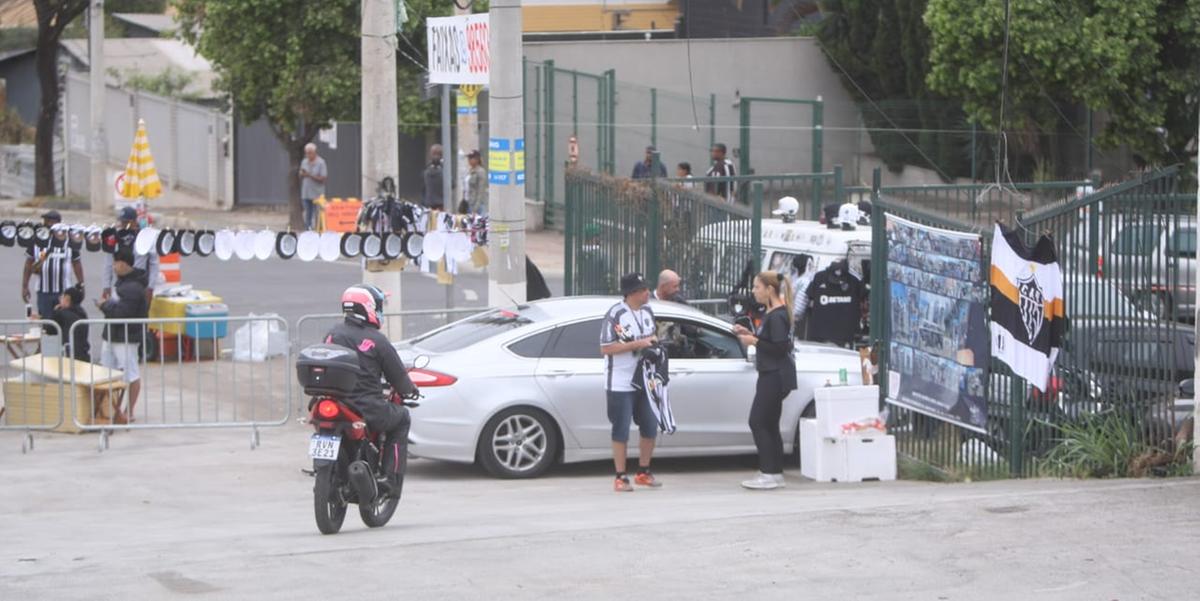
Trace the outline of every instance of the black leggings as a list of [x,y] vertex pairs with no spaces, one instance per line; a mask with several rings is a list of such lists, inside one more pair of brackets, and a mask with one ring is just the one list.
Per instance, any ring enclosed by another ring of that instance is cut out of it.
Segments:
[[749,426],[758,452],[760,472],[767,474],[783,474],[783,444],[780,428],[782,404],[788,393],[783,390],[781,377],[777,371],[759,372],[757,382],[755,395],[749,417]]

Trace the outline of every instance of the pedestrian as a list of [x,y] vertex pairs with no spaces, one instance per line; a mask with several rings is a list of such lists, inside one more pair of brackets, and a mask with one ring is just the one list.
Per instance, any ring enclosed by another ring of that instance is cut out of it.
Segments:
[[619,279],[623,300],[610,307],[604,319],[600,336],[600,352],[606,359],[606,382],[607,414],[612,427],[611,438],[615,471],[614,492],[630,492],[634,490],[626,473],[627,445],[632,421],[639,429],[639,466],[634,481],[637,485],[654,488],[661,485],[649,470],[658,432],[658,423],[647,396],[638,392],[633,383],[641,351],[657,344],[656,329],[653,313],[647,305],[649,300],[649,288],[641,273],[630,273]]
[[652,298],[657,300],[675,302],[681,304],[688,305],[687,301],[681,292],[681,278],[677,273],[668,269],[662,271],[658,277],[657,285],[652,294]]
[[305,157],[301,162],[299,173],[301,181],[301,199],[304,210],[304,220],[306,229],[313,230],[314,224],[315,201],[325,195],[328,171],[325,160],[317,154],[317,146],[313,143],[309,143],[304,146]]
[[793,350],[792,323],[792,293],[787,278],[774,271],[765,271],[755,277],[752,291],[756,301],[767,307],[762,322],[754,333],[740,325],[734,325],[734,331],[743,345],[756,347],[757,386],[748,421],[759,456],[759,473],[755,478],[742,482],[743,487],[754,490],[769,490],[783,487],[783,446],[780,424],[783,402],[790,392],[797,388],[796,368]]
[[590,294],[607,295],[613,293],[613,275],[612,262],[609,258],[605,247],[602,243],[601,229],[597,223],[588,223],[583,226],[583,243],[580,249],[578,260],[579,285],[576,294]]
[[52,234],[45,242],[38,244],[36,237],[33,244],[27,249],[22,278],[21,293],[23,302],[27,304],[31,301],[31,277],[36,273],[39,277],[34,312],[48,319],[52,314],[61,294],[70,287],[84,281],[84,276],[81,257],[68,242],[68,231],[61,221],[61,215],[54,209],[41,214],[44,227],[51,228]]
[[460,205],[458,213],[469,213],[483,215],[487,215],[488,187],[488,174],[481,161],[481,154],[479,150],[473,150],[467,155],[468,165],[468,172],[465,178],[464,195],[465,206]]
[[140,392],[139,347],[143,340],[144,325],[140,324],[119,323],[123,320],[142,319],[147,318],[149,306],[147,299],[147,273],[135,266],[136,260],[133,250],[128,247],[119,247],[113,255],[113,269],[117,278],[112,296],[95,302],[106,319],[117,322],[106,324],[102,333],[101,364],[111,369],[120,370],[127,385],[127,413],[121,411],[119,407],[114,408],[114,423],[128,423],[133,420],[135,407]]
[[439,144],[434,144],[429,149],[430,161],[423,171],[423,186],[422,205],[430,209],[444,210],[443,179],[443,147]]
[[685,180],[677,185],[686,189],[691,189],[695,188],[695,183],[691,181],[694,177],[690,163],[685,161],[677,164],[676,178]]
[[656,146],[646,146],[644,159],[635,164],[631,177],[634,179],[647,179],[657,177],[666,178],[666,170],[661,161],[656,158],[657,151]]
[[60,296],[58,303],[55,307],[51,318],[58,326],[61,332],[64,343],[65,355],[79,361],[91,362],[89,335],[89,326],[85,323],[75,326],[76,322],[87,319],[88,315],[82,305],[85,294],[82,284],[77,284],[65,290]]
[[[134,267],[146,273],[147,284],[145,290],[145,299],[148,307],[151,302],[160,272],[158,255],[152,250],[144,254],[137,254],[129,244],[130,251],[134,253]],[[109,299],[118,279],[114,269],[114,254],[106,254],[102,286],[101,302]],[[137,211],[131,207],[125,207],[118,213],[119,229],[129,230],[133,235],[128,238],[132,240],[136,238],[136,234],[140,228]]]
[[[736,174],[733,163],[726,157],[727,149],[724,143],[715,143],[711,149],[711,165],[705,175],[709,178],[733,178]],[[710,194],[724,198],[729,204],[736,202],[735,184],[730,180],[723,181],[710,181],[705,184],[705,191]]]

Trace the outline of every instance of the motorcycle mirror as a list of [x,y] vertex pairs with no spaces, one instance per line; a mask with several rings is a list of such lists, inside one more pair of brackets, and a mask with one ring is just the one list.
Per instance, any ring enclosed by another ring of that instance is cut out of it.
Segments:
[[428,366],[430,362],[430,358],[425,355],[420,355],[415,357],[413,361],[413,367],[417,369],[422,369]]

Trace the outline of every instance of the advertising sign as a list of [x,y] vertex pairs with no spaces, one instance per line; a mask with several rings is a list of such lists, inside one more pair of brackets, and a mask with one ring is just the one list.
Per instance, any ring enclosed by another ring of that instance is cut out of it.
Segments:
[[489,42],[489,14],[477,14],[426,19],[427,27],[427,51],[429,75],[429,82],[435,84],[488,84],[490,63]]

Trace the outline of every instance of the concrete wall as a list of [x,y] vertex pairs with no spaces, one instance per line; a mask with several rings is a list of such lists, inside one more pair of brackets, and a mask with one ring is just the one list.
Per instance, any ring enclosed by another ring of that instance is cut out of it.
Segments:
[[[668,166],[687,159],[699,176],[707,164],[708,118],[706,112],[710,94],[716,94],[716,140],[740,153],[736,99],[741,96],[811,99],[821,96],[824,101],[824,171],[843,163],[849,177],[870,178],[869,172],[858,174],[857,154],[871,151],[869,139],[861,133],[858,109],[813,38],[742,38],[697,40],[690,41],[692,83],[689,87],[688,40],[544,42],[525,43],[524,52],[529,61],[555,60],[555,67],[598,73],[615,68],[618,99],[617,171],[625,174],[642,155],[649,138],[649,113],[644,88],[655,87],[671,96],[696,94],[698,116],[694,121],[689,103],[676,103],[671,110],[659,110],[659,147]],[[751,119],[752,168],[759,174],[811,171],[811,112],[806,106],[754,104]],[[593,148],[592,129],[580,127],[580,149]],[[564,147],[570,128],[558,128],[563,132],[555,146]],[[572,100],[560,96],[555,100],[558,111]],[[677,144],[663,144],[663,137],[671,137],[680,138]],[[691,130],[695,121],[699,121],[700,136]],[[595,103],[594,98],[582,98],[580,104]]]
[[41,97],[40,85],[36,69],[36,53],[29,53],[9,60],[0,65],[0,78],[6,81],[7,102],[8,106],[14,109],[26,124],[32,126],[36,125]]

